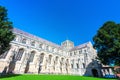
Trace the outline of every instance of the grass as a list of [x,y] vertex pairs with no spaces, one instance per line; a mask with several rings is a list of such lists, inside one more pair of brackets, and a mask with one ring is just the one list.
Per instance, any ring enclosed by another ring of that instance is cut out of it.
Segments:
[[0,80],[115,80],[117,79],[112,79],[98,78],[89,77],[79,76],[65,75],[6,75],[8,76],[4,76],[0,77]]

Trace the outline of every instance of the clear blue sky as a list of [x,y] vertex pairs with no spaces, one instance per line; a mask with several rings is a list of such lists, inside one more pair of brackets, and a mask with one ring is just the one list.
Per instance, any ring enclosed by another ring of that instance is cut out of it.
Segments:
[[67,39],[71,40],[77,45],[84,43],[88,41],[92,41],[93,36],[95,35],[98,29],[102,26],[104,22],[109,21],[115,21],[116,23],[120,23],[120,0],[0,0],[0,5],[5,6],[8,10],[8,16],[13,23],[15,27],[30,33],[46,39],[58,44]]

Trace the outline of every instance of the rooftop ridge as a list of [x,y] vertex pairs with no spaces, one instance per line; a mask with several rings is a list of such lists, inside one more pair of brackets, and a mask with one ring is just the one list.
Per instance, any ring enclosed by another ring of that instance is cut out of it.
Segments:
[[[47,44],[49,44],[60,49],[63,49],[62,46],[59,45],[55,43],[42,38],[38,36],[32,34],[19,29],[15,28],[13,28],[13,32],[16,33],[22,34],[31,38],[33,38],[37,40],[39,40],[44,43],[45,42]],[[70,50],[70,51],[82,48],[86,47],[88,43],[89,44],[90,43],[91,44],[90,40],[89,42],[84,43],[77,46],[76,46]],[[69,41],[70,41],[70,40],[69,39]]]
[[84,48],[88,46],[86,45],[90,43],[90,41],[85,43],[84,43],[77,46],[76,46],[69,51],[76,50],[82,48]]
[[39,40],[48,44],[52,45],[56,47],[61,48],[61,46],[57,44],[47,40],[42,38],[29,33],[19,29],[15,28],[13,28],[13,32],[14,32],[26,35],[27,36],[33,38],[37,40]]

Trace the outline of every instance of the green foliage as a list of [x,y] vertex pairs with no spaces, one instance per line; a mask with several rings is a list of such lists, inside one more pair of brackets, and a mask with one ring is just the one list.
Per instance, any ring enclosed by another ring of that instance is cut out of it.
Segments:
[[116,65],[120,65],[120,24],[116,24],[115,22],[109,21],[105,23],[104,23],[102,27],[98,30],[97,34],[93,37],[94,44],[94,48],[97,49],[98,53],[98,58],[102,63],[106,65],[111,65],[109,64],[114,63]]
[[11,76],[7,75],[9,76],[3,77],[1,78],[0,76],[0,80],[117,80],[115,79],[111,79],[99,78],[89,77],[79,76],[65,75],[15,75]]
[[12,26],[12,22],[9,21],[7,17],[7,11],[4,7],[0,6],[0,55],[6,51],[9,50],[10,46],[10,44],[9,43],[13,40],[15,36],[12,32],[13,27]]

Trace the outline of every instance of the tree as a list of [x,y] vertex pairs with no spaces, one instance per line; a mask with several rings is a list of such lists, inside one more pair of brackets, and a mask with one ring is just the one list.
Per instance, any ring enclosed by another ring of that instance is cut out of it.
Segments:
[[5,7],[0,6],[0,55],[7,51],[8,49],[9,51],[10,46],[10,42],[14,39],[15,35],[12,33],[13,25],[12,27],[12,22],[9,21],[7,17],[7,9],[6,11]]
[[97,53],[98,57],[98,58],[101,62],[102,63],[105,65],[109,65],[113,64],[116,65],[120,65],[120,24],[116,24],[115,22],[109,21],[105,23],[104,23],[102,27],[97,31],[97,33],[93,38],[94,44],[94,48],[97,50],[98,54]]

